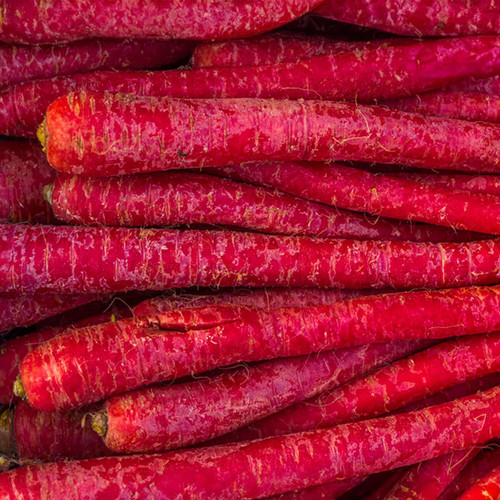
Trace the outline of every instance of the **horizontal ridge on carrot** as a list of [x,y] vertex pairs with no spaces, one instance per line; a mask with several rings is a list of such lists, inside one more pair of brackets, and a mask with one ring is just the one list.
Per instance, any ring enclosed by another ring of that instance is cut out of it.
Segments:
[[436,339],[495,331],[500,329],[500,287],[475,287],[448,290],[396,293],[369,296],[317,306],[273,309],[269,310],[222,305],[174,311],[78,329],[58,336],[29,353],[21,363],[19,388],[35,408],[42,410],[66,409],[98,401],[111,395],[154,383],[199,373],[234,363],[304,355],[338,348],[399,340]]

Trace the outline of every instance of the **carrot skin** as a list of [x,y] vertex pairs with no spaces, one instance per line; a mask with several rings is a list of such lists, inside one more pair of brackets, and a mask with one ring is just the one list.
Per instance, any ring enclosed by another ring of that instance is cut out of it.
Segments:
[[355,477],[412,464],[484,442],[500,434],[500,389],[495,389],[454,402],[407,414],[371,420],[303,433],[244,443],[153,455],[105,458],[82,461],[62,462],[18,469],[0,475],[0,487],[2,491],[11,492],[7,498],[34,498],[42,492],[49,492],[54,500],[66,497],[69,487],[76,488],[87,500],[96,499],[154,496],[163,499],[187,496],[220,500],[238,497],[259,498],[314,485]]
[[69,224],[132,227],[177,226],[200,224],[223,225],[274,234],[316,236],[334,238],[370,239],[438,242],[480,239],[480,235],[444,230],[429,226],[416,226],[328,207],[273,190],[232,181],[204,174],[173,172],[148,174],[99,179],[62,175],[58,177],[49,192],[48,198],[56,218]]
[[111,395],[166,380],[203,372],[233,363],[296,356],[344,347],[401,340],[444,338],[500,330],[500,291],[497,287],[481,288],[412,292],[363,297],[321,306],[264,310],[230,306],[214,306],[197,309],[188,309],[78,329],[59,336],[28,354],[21,363],[20,376],[28,401],[37,409],[49,411],[67,409],[98,401]]
[[328,499],[330,500],[338,498],[342,495],[358,485],[362,480],[358,478],[357,478],[347,480],[327,483],[286,493],[284,493],[270,497],[266,497],[267,500],[309,500]]
[[500,497],[500,467],[496,467],[467,490],[459,496],[457,500],[478,500],[486,498],[490,498],[492,499]]
[[457,92],[469,92],[493,95],[500,95],[500,76],[499,74],[488,77],[479,77],[475,78],[473,77],[462,80],[449,85],[447,88]]

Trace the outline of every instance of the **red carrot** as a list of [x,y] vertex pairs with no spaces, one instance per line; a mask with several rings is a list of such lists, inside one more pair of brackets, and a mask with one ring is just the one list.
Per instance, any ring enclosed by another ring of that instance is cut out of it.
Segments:
[[120,454],[160,451],[184,447],[209,440],[250,423],[319,393],[337,386],[353,378],[424,347],[425,343],[416,341],[381,344],[330,351],[319,354],[270,361],[224,373],[214,378],[170,386],[150,388],[113,397],[105,402],[103,408],[92,417],[93,429],[104,438],[107,447]]
[[258,498],[328,482],[347,479],[412,464],[484,442],[500,434],[500,388],[495,389],[454,402],[425,409],[417,412],[338,426],[332,428],[244,443],[153,455],[103,458],[94,460],[63,462],[17,469],[0,475],[0,489],[11,494],[6,498],[34,498],[49,492],[54,500],[66,498],[69,491],[77,491],[88,500],[122,496],[144,498],[151,496],[161,499],[189,496],[207,499]]
[[457,500],[479,500],[487,498],[490,499],[500,498],[500,466],[490,470],[490,472],[473,485],[461,495],[459,496]]
[[214,4],[199,3],[187,0],[175,2],[165,0],[159,1],[147,0],[142,2],[125,0],[111,4],[102,0],[98,2],[85,0],[73,1],[61,1],[56,4],[42,4],[37,0],[5,0],[2,6],[2,17],[0,27],[0,41],[31,44],[48,43],[99,37],[118,38],[209,39],[221,39],[245,37],[265,32],[287,23],[304,14],[319,4],[321,0],[275,0],[268,2],[258,0],[249,4],[236,0],[228,0]]
[[327,483],[286,493],[284,493],[270,497],[266,497],[267,500],[314,500],[325,499],[332,500],[338,498],[342,495],[356,486],[362,481],[358,478],[357,478],[347,480]]
[[43,78],[51,78],[58,75],[66,75],[87,72],[100,69],[122,69],[126,68],[141,69],[162,67],[176,63],[188,57],[193,49],[194,43],[180,40],[172,41],[140,40],[104,40],[86,40],[64,45],[38,46],[0,45],[0,63],[2,70],[0,77],[0,88],[5,88],[26,81]]
[[[500,289],[479,287],[455,290],[410,292],[363,297],[321,306],[264,310],[226,306],[215,306],[198,309],[188,309],[78,329],[59,336],[34,350],[23,359],[20,368],[20,378],[29,402],[40,410],[66,409],[101,400],[113,394],[190,374],[203,373],[216,367],[241,362],[296,356],[344,347],[401,340],[442,338],[500,330]],[[429,392],[419,386],[424,395]]]
[[[45,193],[58,220],[72,224],[132,227],[181,226],[196,224],[236,227],[273,234],[320,236],[334,238],[372,239],[440,242],[479,239],[478,235],[442,230],[432,226],[415,226],[328,207],[273,190],[236,182],[205,174],[169,172],[99,179],[61,175]],[[489,212],[494,215],[492,200],[488,200]],[[468,211],[473,209],[472,199]]]
[[[64,311],[70,310],[83,304],[89,303],[96,300],[97,296],[93,295],[78,294],[72,295],[50,295],[41,294],[28,296],[10,295],[0,296],[0,310],[2,314],[0,318],[0,332],[8,331],[14,328],[29,326],[37,323],[41,320],[58,314]],[[2,227],[0,224],[0,232]]]
[[0,143],[0,222],[31,222],[48,223],[53,219],[49,206],[43,196],[43,187],[55,180],[56,172],[49,165],[40,145],[33,141],[5,140]]
[[[325,161],[334,159],[399,163],[421,167],[431,167],[437,164],[444,168],[499,172],[498,159],[494,145],[500,142],[500,126],[479,122],[475,123],[399,112],[377,107],[335,102],[238,99],[189,100],[161,98],[144,98],[121,95],[97,94],[82,92],[59,98],[49,107],[44,124],[38,133],[45,146],[50,164],[60,171],[97,177],[180,168],[190,168],[272,159],[288,161],[300,160]],[[294,123],[293,131],[287,125],[280,128],[277,124]]]
[[39,412],[23,401],[17,403],[15,408],[5,411],[0,417],[1,432],[9,437],[9,447],[2,450],[3,454],[22,460],[53,461],[65,459],[82,459],[109,455],[112,453],[106,447],[101,438],[92,430],[88,416],[97,408],[86,408],[71,412]]
[[489,335],[478,335],[471,337],[464,337],[443,343],[381,368],[370,374],[330,391],[326,391],[313,398],[298,403],[227,436],[224,442],[260,438],[330,426],[378,416],[395,410],[404,405],[468,380],[499,371],[500,363],[495,360],[496,355],[500,356],[500,332]]
[[262,163],[233,167],[213,169],[214,173],[224,173],[239,180],[263,184],[304,198],[350,210],[360,211],[393,218],[413,220],[464,229],[500,234],[500,198],[482,194],[462,191],[433,185],[420,183],[387,174],[377,174],[339,164],[318,165],[314,164],[280,163]]
[[456,451],[413,466],[406,472],[387,494],[385,500],[437,499],[447,486],[460,472],[478,453],[479,449],[470,448],[464,450]]
[[425,115],[435,116],[472,121],[482,121],[496,123],[500,123],[500,96],[493,96],[481,93],[471,93],[451,91],[440,91],[438,92],[431,92],[414,96],[402,98],[395,100],[382,102],[382,105],[391,109]]
[[[19,85],[0,96],[0,133],[7,135],[34,136],[48,106],[59,97],[74,91],[110,91],[142,95],[193,98],[236,97],[349,100],[360,102],[371,102],[375,99],[392,99],[438,89],[451,82],[475,75],[486,77],[500,73],[500,37],[477,37],[470,38],[435,40],[402,40],[388,44],[368,45],[365,49],[324,56],[319,56],[297,62],[256,67],[224,68],[211,68],[186,71],[146,72],[113,72],[105,71],[31,82]],[[408,61],[426,61],[416,67]]]
[[459,81],[449,85],[448,88],[451,90],[461,92],[467,92],[480,93],[494,95],[500,95],[500,76],[499,74],[488,77],[480,77],[474,78],[474,77]]
[[195,286],[301,287],[346,288],[352,289],[383,288],[407,289],[418,288],[440,288],[492,284],[500,282],[500,239],[460,243],[427,243],[318,239],[236,232],[210,231],[181,231],[156,229],[94,228],[85,227],[0,225],[0,292],[31,293],[37,292],[100,293],[134,290],[163,290]]
[[455,36],[496,34],[500,32],[500,16],[497,9],[487,0],[479,0],[471,4],[464,0],[446,0],[437,4],[428,0],[394,0],[383,3],[374,3],[367,0],[327,0],[313,13],[350,24],[360,25],[406,36]]

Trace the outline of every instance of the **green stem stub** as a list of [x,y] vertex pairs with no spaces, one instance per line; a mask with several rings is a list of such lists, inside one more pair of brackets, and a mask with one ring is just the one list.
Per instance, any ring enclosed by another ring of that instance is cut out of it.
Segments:
[[91,427],[97,434],[103,438],[105,438],[107,433],[108,427],[107,418],[107,414],[105,410],[101,410],[91,416]]
[[38,127],[36,135],[42,146],[43,151],[46,152],[47,136],[47,128],[46,119],[44,119],[44,120]]
[[14,395],[24,400],[26,400],[26,394],[21,380],[19,376],[15,380],[13,388]]

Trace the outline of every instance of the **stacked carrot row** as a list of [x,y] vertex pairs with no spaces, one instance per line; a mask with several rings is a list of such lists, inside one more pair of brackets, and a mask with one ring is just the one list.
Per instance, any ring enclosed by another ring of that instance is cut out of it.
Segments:
[[245,2],[71,1],[5,0],[0,10],[0,63],[5,68],[0,83],[0,247],[0,455],[0,498],[110,498],[450,499],[500,498],[500,232],[500,9],[467,2],[391,1],[376,6],[367,0],[282,0]]

